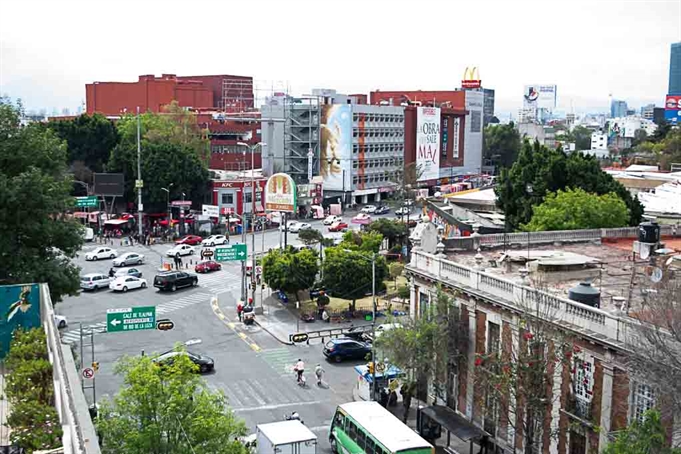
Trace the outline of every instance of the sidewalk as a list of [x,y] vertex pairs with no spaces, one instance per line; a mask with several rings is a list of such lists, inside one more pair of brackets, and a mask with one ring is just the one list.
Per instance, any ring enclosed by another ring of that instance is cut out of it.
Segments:
[[[359,319],[354,322],[334,323],[327,323],[320,320],[307,323],[299,319],[295,307],[295,301],[290,301],[286,304],[281,303],[279,299],[273,296],[266,297],[262,303],[263,309],[263,313],[256,316],[255,323],[283,344],[292,345],[293,343],[288,339],[291,334],[322,330],[333,328],[349,328],[352,326],[361,326],[369,323]],[[256,301],[256,307],[259,305]]]
[[[458,438],[453,434],[450,438],[450,443],[448,448],[446,430],[443,428],[441,437],[434,443],[436,453],[463,454],[469,454],[470,450],[470,444]],[[414,398],[410,407],[406,425],[418,433],[417,428],[417,407],[426,407],[426,404]],[[401,421],[404,421],[404,408],[400,397],[396,406],[386,408]],[[355,401],[364,401],[358,394],[356,385],[352,389],[352,399]],[[474,445],[473,453],[478,453],[479,449],[479,445]]]

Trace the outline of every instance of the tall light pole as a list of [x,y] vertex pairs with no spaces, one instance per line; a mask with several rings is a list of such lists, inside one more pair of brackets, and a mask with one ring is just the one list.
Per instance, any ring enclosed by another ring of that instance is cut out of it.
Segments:
[[138,231],[140,240],[143,236],[142,225],[143,204],[142,199],[142,186],[141,163],[141,142],[140,135],[141,137],[140,129],[141,131],[140,121],[140,110],[138,105],[137,108],[137,180],[136,184],[138,191]]
[[[250,149],[251,155],[251,200],[252,198],[251,217],[252,243],[252,250],[251,254],[252,260],[252,271],[251,275],[252,289],[252,298],[255,303],[255,288],[252,283],[255,282],[256,265],[255,254],[255,240],[256,242],[255,233],[255,206],[256,194],[254,172],[254,156],[255,150],[258,146],[262,147],[266,144],[262,142],[252,145],[252,146],[244,142],[237,142],[237,145],[245,147],[246,149]],[[243,272],[243,278],[245,282],[245,264],[242,263],[244,267]],[[247,290],[242,296],[246,298]],[[245,225],[244,227],[244,240],[245,238]]]
[[168,188],[162,188],[164,187],[160,188],[167,193],[167,199],[168,219],[168,227],[171,228],[172,226],[172,215],[170,201],[170,189],[173,185],[173,183],[169,183]]

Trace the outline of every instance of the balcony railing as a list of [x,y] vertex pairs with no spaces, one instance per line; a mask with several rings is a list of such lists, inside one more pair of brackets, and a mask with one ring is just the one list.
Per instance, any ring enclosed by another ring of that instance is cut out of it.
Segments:
[[487,296],[516,310],[531,313],[588,336],[596,337],[602,342],[610,342],[621,348],[625,346],[627,334],[636,322],[629,318],[616,316],[602,310],[595,308],[539,290],[475,269],[457,263],[438,256],[415,249],[412,253],[411,261],[407,268],[411,272],[427,276],[470,292]]

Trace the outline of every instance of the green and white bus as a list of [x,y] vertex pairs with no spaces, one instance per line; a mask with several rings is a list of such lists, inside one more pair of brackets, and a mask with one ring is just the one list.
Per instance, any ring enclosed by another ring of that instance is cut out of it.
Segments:
[[434,447],[377,402],[362,402],[343,403],[337,407],[329,433],[329,441],[334,452],[340,454],[434,454]]

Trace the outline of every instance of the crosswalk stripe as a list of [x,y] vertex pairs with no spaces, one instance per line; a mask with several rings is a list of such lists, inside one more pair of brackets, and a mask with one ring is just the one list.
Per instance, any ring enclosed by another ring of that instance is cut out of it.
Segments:
[[[179,310],[189,306],[204,302],[208,302],[210,299],[210,293],[196,293],[198,294],[188,295],[172,301],[162,303],[156,306],[156,314],[165,314]],[[91,329],[95,334],[105,333],[107,328],[107,322],[99,322],[94,324],[83,327],[83,333],[89,335]],[[65,343],[72,343],[80,340],[80,333],[79,329],[73,329],[62,333],[61,339]]]

